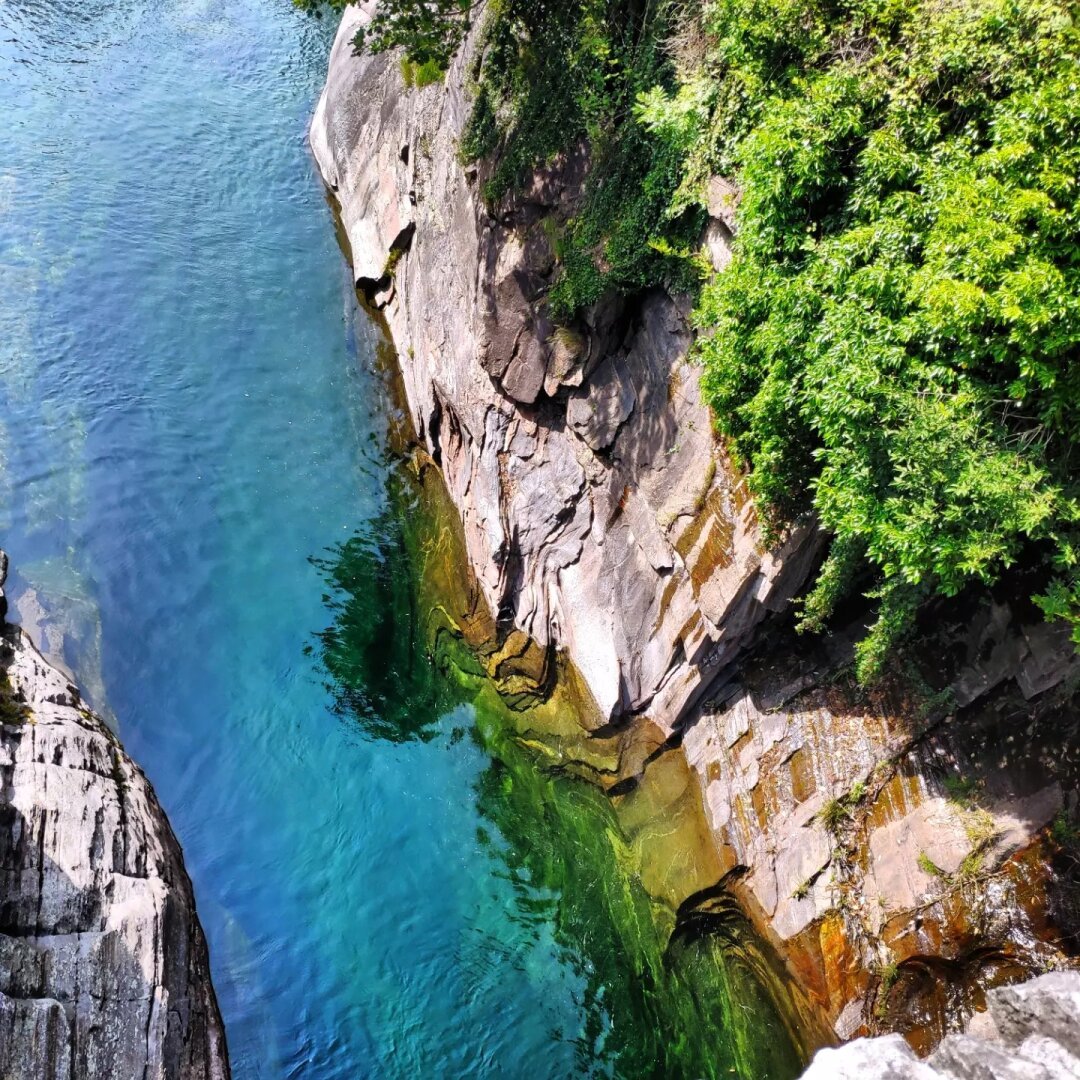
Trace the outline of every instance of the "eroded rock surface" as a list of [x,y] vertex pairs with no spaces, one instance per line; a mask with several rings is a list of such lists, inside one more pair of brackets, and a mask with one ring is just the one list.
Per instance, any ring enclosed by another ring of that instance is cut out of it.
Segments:
[[18,627],[6,626],[0,643],[6,675],[0,690],[0,1071],[5,1080],[223,1080],[229,1076],[224,1033],[210,977],[207,952],[181,850],[149,783],[102,721],[85,707],[66,676],[44,659]]
[[[462,80],[473,43],[456,62],[445,84],[407,92],[396,55],[354,57],[350,40],[371,6],[348,7],[334,45],[327,84],[313,122],[311,143],[322,173],[339,200],[357,283],[379,300],[397,346],[415,426],[442,469],[464,520],[468,552],[492,609],[543,645],[571,654],[606,722],[646,710],[670,732],[703,686],[747,643],[765,614],[781,609],[804,579],[818,542],[812,529],[799,530],[780,553],[765,553],[743,484],[719,461],[708,414],[698,392],[698,371],[686,358],[691,336],[681,306],[660,292],[632,305],[604,302],[571,327],[554,326],[544,300],[556,262],[544,220],[563,221],[577,203],[588,167],[583,147],[536,176],[523,193],[489,213],[479,195],[484,177],[459,163],[456,143],[470,111]],[[395,263],[391,288],[383,272],[404,235],[408,247]]]
[[[867,696],[844,676],[865,618],[819,642],[806,642],[790,632],[790,602],[815,570],[824,541],[811,521],[768,548],[744,483],[725,458],[700,395],[684,302],[657,291],[626,301],[609,296],[565,326],[555,325],[545,299],[558,268],[553,240],[579,206],[589,167],[588,146],[574,146],[497,205],[486,205],[481,192],[491,166],[462,164],[457,145],[471,108],[466,88],[478,37],[470,37],[443,84],[406,89],[396,55],[354,56],[350,39],[373,8],[366,2],[345,11],[310,140],[322,174],[338,198],[358,285],[382,311],[397,346],[411,419],[461,514],[469,560],[504,633],[533,639],[529,678],[539,687],[556,652],[571,658],[596,708],[582,721],[606,740],[621,739],[617,774],[603,777],[619,804],[662,808],[673,776],[688,777],[693,799],[678,786],[680,813],[699,822],[677,833],[710,849],[667,856],[694,866],[681,895],[668,875],[658,887],[676,908],[717,887],[738,898],[764,935],[782,951],[797,984],[840,1038],[892,1027],[926,1049],[980,1005],[986,988],[1061,963],[1065,941],[1056,917],[1080,903],[1050,896],[1056,855],[1045,828],[1076,801],[1075,655],[1065,636],[1015,599],[977,596],[932,612],[914,694],[908,677]],[[711,224],[703,240],[718,270],[730,259],[738,191],[720,178],[708,190]]]

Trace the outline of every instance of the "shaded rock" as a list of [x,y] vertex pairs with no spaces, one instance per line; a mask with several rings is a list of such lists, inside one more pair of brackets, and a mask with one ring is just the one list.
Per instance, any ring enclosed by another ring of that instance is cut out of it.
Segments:
[[605,451],[614,441],[619,429],[632,412],[636,399],[636,393],[623,363],[618,359],[609,356],[594,372],[586,389],[571,396],[567,410],[567,419],[572,429],[595,451]]
[[1070,1054],[1080,1057],[1080,974],[1069,972],[1052,972],[1025,983],[996,989],[989,994],[989,1010],[1003,1041],[1014,1046],[1033,1036],[1053,1039],[1062,1045]]

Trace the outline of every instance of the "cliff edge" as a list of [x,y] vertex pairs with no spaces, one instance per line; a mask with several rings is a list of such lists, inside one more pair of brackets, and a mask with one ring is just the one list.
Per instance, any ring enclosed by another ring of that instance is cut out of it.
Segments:
[[[767,543],[743,478],[732,468],[701,398],[685,299],[654,290],[631,298],[609,295],[565,324],[554,321],[546,298],[559,268],[557,238],[580,206],[591,163],[587,144],[570,147],[494,205],[481,195],[496,162],[463,163],[458,146],[472,107],[467,89],[483,36],[472,32],[441,83],[407,87],[397,54],[355,55],[351,39],[375,8],[364,2],[345,9],[311,131],[311,146],[324,179],[337,198],[358,289],[383,313],[397,348],[412,422],[460,512],[468,556],[503,638],[494,673],[544,691],[559,656],[569,658],[589,693],[581,720],[596,741],[616,743],[613,771],[597,775],[618,806],[676,758],[691,779],[676,797],[700,817],[698,850],[669,853],[663,864],[694,867],[677,881],[651,882],[684,918],[720,910],[732,895],[786,962],[791,980],[840,1040],[887,1029],[902,1031],[923,1051],[960,1026],[993,986],[1066,964],[1076,935],[1077,860],[1062,850],[1077,838],[1077,660],[1065,629],[1045,624],[1022,589],[974,592],[925,610],[918,644],[880,687],[865,692],[850,675],[854,644],[867,628],[867,610],[853,609],[826,638],[795,635],[790,605],[821,561],[823,539],[813,521],[801,521],[774,544]],[[730,255],[732,187],[717,176],[704,245],[719,272]],[[651,831],[635,810],[633,829]]]
[[[149,783],[99,717],[82,705],[77,688],[39,653],[21,629],[5,623],[0,644],[0,784],[0,1076],[30,1080],[228,1080],[229,1072],[224,1032],[210,976],[207,950],[180,847]],[[0,586],[8,559],[0,553]]]

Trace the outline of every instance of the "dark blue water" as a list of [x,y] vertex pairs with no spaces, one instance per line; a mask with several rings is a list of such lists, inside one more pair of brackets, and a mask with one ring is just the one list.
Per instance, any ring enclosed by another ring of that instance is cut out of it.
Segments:
[[[682,1042],[690,1075],[713,1044],[708,1070],[729,1074],[730,1051],[720,1028],[687,1034],[710,1010],[669,1006],[673,990],[642,974],[656,958],[635,954],[612,912],[648,907],[634,883],[618,876],[598,796],[510,770],[476,732],[469,701],[440,705],[418,719],[428,738],[380,738],[353,717],[326,671],[318,636],[340,614],[342,599],[326,567],[366,559],[358,580],[381,581],[381,534],[403,509],[391,498],[387,384],[375,361],[376,330],[358,309],[304,141],[333,27],[296,14],[286,0],[6,0],[0,4],[0,529],[16,570],[12,588],[21,617],[70,663],[154,783],[183,846],[198,898],[237,1077],[304,1078],[678,1073]],[[378,589],[350,604],[388,603]]]

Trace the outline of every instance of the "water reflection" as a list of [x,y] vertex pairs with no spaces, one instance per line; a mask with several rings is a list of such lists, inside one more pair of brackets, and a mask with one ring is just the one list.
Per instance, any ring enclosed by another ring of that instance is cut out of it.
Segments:
[[[361,532],[312,561],[326,582],[325,602],[334,619],[317,637],[321,660],[328,676],[327,687],[338,713],[353,718],[369,736],[396,742],[433,737],[436,719],[454,704],[448,681],[437,674],[427,642],[412,562],[401,517],[396,511],[400,497]],[[390,485],[400,487],[399,477]]]

